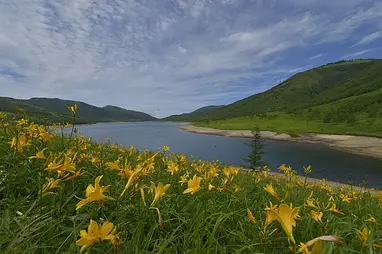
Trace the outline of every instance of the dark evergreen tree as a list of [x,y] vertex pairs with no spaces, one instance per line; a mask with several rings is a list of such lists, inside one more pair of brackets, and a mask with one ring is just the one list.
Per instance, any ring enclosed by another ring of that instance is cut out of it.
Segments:
[[252,149],[248,156],[245,160],[249,163],[250,168],[254,170],[255,169],[264,165],[265,165],[265,163],[262,159],[262,155],[265,154],[265,146],[267,145],[261,138],[260,131],[258,127],[256,126],[252,131],[253,137],[250,142],[246,143]]

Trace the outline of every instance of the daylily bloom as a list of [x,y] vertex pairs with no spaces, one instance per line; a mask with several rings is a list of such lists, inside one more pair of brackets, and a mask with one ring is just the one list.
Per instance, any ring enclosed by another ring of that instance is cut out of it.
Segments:
[[91,161],[93,165],[98,166],[101,164],[101,160],[97,157],[92,157]]
[[119,161],[120,163],[119,159],[113,162],[110,162],[106,163],[107,166],[112,169],[117,170],[121,170],[121,168],[119,166]]
[[16,150],[20,153],[23,153],[24,149],[24,147],[29,146],[31,145],[26,135],[22,134],[21,133],[18,137],[14,137],[10,143],[12,148]]
[[169,151],[170,147],[166,145],[162,147],[162,151],[165,152]]
[[211,184],[208,185],[208,190],[210,191],[215,188],[215,186]]
[[269,194],[273,196],[279,200],[281,199],[279,198],[277,193],[275,191],[272,185],[271,184],[267,184],[265,188],[264,186],[264,190],[269,193]]
[[102,179],[103,175],[99,176],[95,179],[95,186],[94,186],[91,184],[87,187],[86,192],[86,199],[81,200],[76,206],[76,210],[89,203],[95,201],[99,201],[107,199],[111,199],[113,198],[104,195],[103,193],[107,191],[107,189],[112,185],[104,186],[100,186],[100,180]]
[[64,177],[64,181],[71,180],[75,179],[76,178],[81,175],[81,170],[78,170],[77,172],[70,176],[68,173],[68,175]]
[[121,198],[123,195],[129,188],[133,183],[137,176],[143,169],[142,167],[138,165],[136,169],[134,171],[129,177],[128,182],[127,182],[123,191],[120,196]]
[[35,156],[28,157],[31,159],[46,159],[45,154],[44,156],[44,151],[48,148],[45,148],[41,151],[37,152]]
[[293,208],[292,204],[289,206],[285,204],[281,204],[277,207],[278,206],[264,209],[267,211],[266,226],[276,220],[280,223],[284,231],[292,242],[295,243],[295,240],[293,236],[293,229],[296,225],[296,221],[295,219],[299,217],[298,213],[299,209],[297,207]]
[[45,170],[50,171],[66,171],[74,173],[75,171],[75,164],[73,163],[73,159],[71,158],[66,154],[63,155],[65,156],[58,161],[57,161],[59,157],[57,157],[52,161],[54,162],[50,162]]
[[193,179],[190,179],[188,182],[188,188],[182,193],[184,194],[191,193],[192,195],[198,191],[200,190],[200,182],[201,182],[203,178],[201,177],[197,177],[197,175],[194,175]]
[[[304,254],[321,254],[322,245],[323,241],[327,241],[334,242],[341,244],[343,244],[339,237],[330,235],[328,236],[321,236],[313,239],[304,244],[305,243],[300,243],[298,253],[302,252]],[[313,244],[313,247],[310,252],[308,248],[308,247],[312,246]]]
[[372,216],[366,221],[372,223],[376,223],[376,219]]
[[169,184],[163,185],[160,181],[157,186],[156,186],[154,182],[151,182],[151,186],[150,188],[154,191],[155,195],[154,194],[154,199],[150,206],[153,207],[157,202],[160,198],[164,196],[166,191],[171,185],[172,184]]
[[346,202],[350,203],[351,199],[348,195],[340,194],[339,197],[343,200],[341,201]]
[[168,163],[168,172],[172,173],[170,174],[172,175],[177,172],[179,171],[179,167],[178,166],[175,162],[172,161]]
[[319,208],[314,204],[314,200],[308,199],[304,204],[304,209],[306,209],[306,207]]
[[112,232],[113,228],[113,223],[107,221],[103,223],[101,227],[94,221],[90,219],[90,223],[87,231],[85,230],[81,230],[80,233],[81,238],[75,242],[77,246],[82,246],[80,252],[81,254],[85,248],[103,240],[109,240],[113,243],[117,234],[114,232]]
[[363,244],[366,244],[367,241],[370,233],[366,227],[365,226],[362,230],[356,229],[356,231],[358,234],[359,239],[360,239]]
[[218,192],[222,192],[224,189],[225,188],[219,187],[216,188]]
[[180,185],[182,185],[188,182],[187,176],[186,175],[182,175],[184,176],[181,176],[181,180],[178,182],[182,184]]
[[219,169],[216,167],[211,167],[209,171],[209,175],[213,178],[217,177],[219,174],[218,175]]
[[238,192],[244,189],[241,188],[236,184],[235,183],[233,187],[235,192]]
[[257,223],[257,221],[253,215],[250,209],[247,208],[247,214],[250,220],[255,224]]
[[334,202],[332,205],[328,210],[336,213],[344,215],[345,214],[336,208],[336,204]]
[[323,213],[319,211],[311,211],[311,215],[312,219],[318,222],[322,223],[322,219]]
[[43,185],[42,189],[42,193],[46,193],[48,190],[52,189],[57,188],[58,184],[60,183],[60,179],[47,178],[48,182]]
[[71,111],[72,114],[77,114],[75,113],[79,110],[79,106],[76,104],[72,105],[74,106],[67,106],[67,108],[70,112]]
[[140,190],[141,198],[145,206],[146,206],[145,191],[144,189],[148,186],[145,185],[144,186],[140,188]]
[[229,167],[224,167],[223,170],[224,175],[228,177],[234,173],[233,170],[233,168],[228,166]]

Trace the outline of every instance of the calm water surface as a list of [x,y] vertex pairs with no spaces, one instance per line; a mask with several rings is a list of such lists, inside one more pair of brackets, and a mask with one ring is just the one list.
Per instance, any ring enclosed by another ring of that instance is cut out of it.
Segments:
[[[132,145],[141,150],[147,149],[156,150],[165,145],[169,145],[172,152],[180,152],[186,155],[198,157],[203,160],[218,160],[224,163],[238,165],[246,164],[242,159],[251,151],[245,143],[249,140],[242,138],[234,138],[219,136],[189,133],[178,129],[182,124],[177,123],[159,122],[144,122],[142,123],[103,123],[92,125],[83,125],[78,127],[80,133],[91,137],[96,140],[101,141],[108,137],[114,141],[118,137],[118,143],[125,146]],[[290,165],[299,172],[303,172],[303,166],[312,165],[313,172],[310,177],[320,178],[347,183],[350,179],[354,184],[361,184],[363,179],[368,181],[368,186],[382,188],[382,160],[374,159],[369,157],[356,155],[332,149],[327,146],[270,140],[267,140],[266,155],[262,158],[274,169],[283,163]]]

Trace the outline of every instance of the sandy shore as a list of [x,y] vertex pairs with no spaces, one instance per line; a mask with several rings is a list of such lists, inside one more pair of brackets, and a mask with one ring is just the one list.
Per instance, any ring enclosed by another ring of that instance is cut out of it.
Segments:
[[[300,142],[326,145],[340,150],[362,155],[369,156],[382,160],[382,138],[368,137],[361,136],[341,135],[317,134],[299,134],[301,137],[291,137],[287,134],[282,134],[276,135],[276,132],[268,131],[261,131],[261,136],[265,139]],[[251,131],[247,130],[221,130],[203,127],[199,127],[188,124],[180,127],[183,130],[189,132],[204,134],[218,135],[230,137],[241,137],[243,138],[252,137]]]

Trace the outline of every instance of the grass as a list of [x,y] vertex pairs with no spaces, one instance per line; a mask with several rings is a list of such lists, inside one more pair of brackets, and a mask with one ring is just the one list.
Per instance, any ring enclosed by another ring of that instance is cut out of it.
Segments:
[[[25,121],[7,124],[1,120],[0,133],[0,248],[3,253],[79,253],[80,247],[75,244],[85,233],[80,230],[87,230],[91,219],[100,225],[107,221],[112,222],[116,230],[109,234],[115,241],[97,239],[85,249],[90,253],[296,253],[300,244],[323,235],[332,235],[340,237],[343,244],[324,241],[322,253],[377,253],[378,244],[382,243],[381,215],[382,192],[369,190],[356,190],[351,187],[333,189],[324,182],[317,184],[308,183],[289,167],[281,166],[283,176],[270,175],[267,169],[253,172],[244,172],[237,168],[215,162],[192,161],[181,154],[168,153],[166,147],[159,151],[138,151],[134,147],[126,148],[109,142],[97,143],[83,137],[64,137],[51,135],[44,126],[37,126]],[[91,202],[76,210],[78,202],[86,198],[86,188],[90,194],[94,188],[87,187],[99,176],[103,176],[100,182],[101,187],[110,185],[107,190],[95,186],[101,193],[113,199],[102,199]],[[298,209],[299,216],[285,216],[265,225],[275,212],[266,209],[271,203],[280,207],[291,204]],[[152,184],[170,184],[169,188],[153,204],[155,189]],[[369,233],[365,240],[361,240],[357,231],[366,227]],[[283,229],[282,224],[293,224],[293,220],[297,222],[292,232]],[[321,221],[313,220],[312,211],[323,212]],[[47,185],[47,179],[58,180],[57,185]],[[329,209],[334,203],[343,214]],[[251,210],[256,221],[251,220],[247,213],[247,209]],[[191,179],[194,175],[201,178],[199,184]],[[196,192],[192,194],[183,192],[190,188]],[[30,157],[38,154],[40,159]],[[291,241],[292,234],[296,242]],[[372,221],[371,216],[377,221]]]
[[195,122],[196,126],[208,127],[217,129],[238,130],[248,130],[253,129],[254,126],[258,126],[262,130],[274,131],[280,133],[293,133],[298,135],[298,133],[317,133],[340,134],[360,135],[369,136],[382,137],[382,118],[369,119],[366,113],[359,113],[355,115],[356,119],[356,123],[351,125],[346,123],[325,123],[321,120],[308,120],[303,116],[298,116],[293,114],[289,114],[281,112],[272,112],[274,113],[269,113],[264,117],[252,116],[254,117],[242,117],[223,120],[204,122]]

